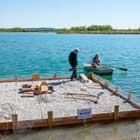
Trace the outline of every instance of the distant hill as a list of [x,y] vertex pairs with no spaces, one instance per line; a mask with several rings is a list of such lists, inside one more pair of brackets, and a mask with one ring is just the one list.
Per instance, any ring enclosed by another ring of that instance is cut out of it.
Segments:
[[77,26],[69,28],[58,28],[48,27],[44,27],[28,28],[15,27],[13,28],[0,28],[0,32],[44,32],[48,33],[48,32],[50,33],[51,32],[59,34],[140,34],[140,28],[134,29],[113,29],[113,27],[109,25],[92,25],[90,26]]
[[58,28],[46,27],[32,28],[25,28],[15,27],[13,28],[0,28],[0,32],[56,32],[57,31],[64,30],[64,28]]
[[23,28],[26,30],[39,31],[50,31],[63,30],[63,28],[58,28],[46,27],[41,27],[39,28]]

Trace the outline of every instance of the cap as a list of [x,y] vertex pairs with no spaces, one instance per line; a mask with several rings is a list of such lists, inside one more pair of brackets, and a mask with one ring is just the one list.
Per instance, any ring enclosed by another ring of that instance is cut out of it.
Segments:
[[74,51],[79,52],[81,50],[79,48],[75,48]]

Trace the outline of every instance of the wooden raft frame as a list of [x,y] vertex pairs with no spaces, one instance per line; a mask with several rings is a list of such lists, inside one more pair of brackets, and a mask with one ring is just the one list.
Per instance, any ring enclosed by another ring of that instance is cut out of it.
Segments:
[[[89,74],[88,78],[95,82],[100,84],[103,87],[110,91],[115,95],[118,96],[123,99],[127,102],[131,104],[136,110],[128,111],[119,111],[119,107],[118,105],[114,106],[114,112],[108,113],[93,114],[92,117],[93,118],[87,119],[79,120],[77,116],[71,116],[67,117],[55,118],[53,117],[53,113],[52,111],[48,112],[48,117],[45,119],[30,120],[18,121],[18,114],[10,114],[12,115],[12,119],[13,120],[9,121],[0,122],[0,132],[3,131],[12,131],[16,132],[17,130],[24,129],[46,128],[64,127],[75,126],[85,124],[93,123],[97,123],[112,122],[120,120],[125,120],[140,119],[140,106],[131,100],[131,93],[130,95],[129,93],[127,98],[120,93],[118,89],[118,88],[113,89],[110,85],[109,87],[109,82],[105,80],[105,81],[101,82],[98,78],[94,77],[93,73],[89,73]],[[32,76],[32,79],[28,79],[28,81],[33,80],[49,80],[68,79],[66,78],[57,78],[55,74],[53,78],[43,78],[41,79],[40,77]],[[13,80],[0,81],[0,83],[5,82],[18,82],[27,81],[27,79],[21,80],[17,77]]]
[[12,114],[12,121],[0,122],[0,132],[5,131],[15,131],[23,129],[27,129],[44,128],[48,128],[65,127],[76,126],[78,125],[94,123],[99,123],[112,122],[120,120],[131,120],[140,119],[140,110],[127,111],[119,112],[119,106],[114,106],[114,112],[110,113],[106,113],[94,114],[93,113],[92,118],[88,119],[80,120],[79,121],[77,116],[64,117],[58,118],[53,118],[53,112],[48,112],[48,118],[44,119],[31,120],[19,121],[18,120],[18,115],[16,114]]
[[47,80],[58,80],[69,79],[69,77],[65,77],[61,78],[56,76],[58,75],[54,74],[52,78],[43,78],[38,74],[33,74],[31,78],[29,79],[20,79],[18,75],[15,76],[15,79],[7,80],[0,80],[0,83],[15,82],[20,82],[33,81]]

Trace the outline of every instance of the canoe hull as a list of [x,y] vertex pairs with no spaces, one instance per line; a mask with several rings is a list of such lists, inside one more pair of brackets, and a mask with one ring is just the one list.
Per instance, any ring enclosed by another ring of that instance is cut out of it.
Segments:
[[113,73],[113,68],[108,67],[104,66],[100,66],[96,68],[95,68],[91,65],[87,64],[89,65],[84,65],[84,69],[88,72],[92,72],[98,75],[103,76],[108,75],[112,75]]

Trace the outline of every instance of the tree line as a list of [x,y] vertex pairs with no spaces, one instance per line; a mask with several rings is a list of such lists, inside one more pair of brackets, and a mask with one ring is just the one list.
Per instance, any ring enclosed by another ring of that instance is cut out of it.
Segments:
[[92,25],[90,26],[77,26],[69,28],[60,28],[62,29],[58,28],[60,29],[56,28],[22,28],[18,27],[12,28],[0,28],[0,32],[49,32],[64,33],[117,33],[115,34],[120,33],[129,33],[127,34],[132,33],[132,34],[135,33],[133,34],[137,33],[140,34],[140,28],[134,29],[128,28],[130,29],[112,29],[114,28],[110,25]]
[[112,26],[108,25],[92,25],[87,27],[85,26],[80,26],[72,27],[68,30],[75,31],[112,31],[113,30]]

